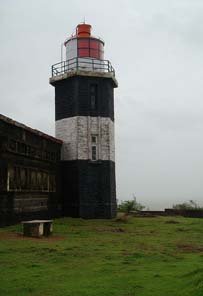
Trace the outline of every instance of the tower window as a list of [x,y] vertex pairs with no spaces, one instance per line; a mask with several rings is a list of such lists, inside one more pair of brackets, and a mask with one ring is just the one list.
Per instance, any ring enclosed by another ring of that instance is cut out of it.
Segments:
[[92,161],[96,161],[97,159],[97,136],[92,136],[91,139],[91,157]]
[[91,110],[96,111],[97,109],[98,92],[98,88],[96,84],[91,84],[90,87],[90,102]]
[[97,147],[96,146],[92,146],[92,160],[95,161],[97,160],[97,153],[96,149]]
[[97,141],[96,136],[92,136],[92,143],[96,143],[95,144],[97,143],[96,139]]

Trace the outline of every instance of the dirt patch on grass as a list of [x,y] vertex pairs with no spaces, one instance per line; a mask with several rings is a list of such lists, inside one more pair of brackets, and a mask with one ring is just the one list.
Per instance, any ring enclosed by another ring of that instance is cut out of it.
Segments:
[[183,252],[190,253],[194,253],[203,252],[203,246],[201,246],[190,244],[186,244],[178,243],[177,246],[178,249]]
[[173,220],[169,220],[164,223],[166,224],[179,224],[180,222]]
[[177,227],[176,231],[181,232],[186,232],[190,231],[190,229],[184,228],[180,228],[182,227],[178,228]]
[[111,230],[113,232],[124,232],[126,231],[122,228],[116,228]]
[[118,213],[118,214],[114,221],[120,223],[127,223],[129,221],[130,215],[126,213]]
[[100,227],[101,228],[96,228],[96,231],[101,232],[112,232],[121,233],[125,232],[125,229],[124,229],[120,227],[118,228],[119,227],[114,228]]
[[53,242],[61,240],[65,239],[61,236],[52,235],[48,237],[39,237],[41,238],[27,237],[23,236],[23,234],[22,233],[8,232],[1,232],[0,235],[0,240],[29,240],[43,242],[41,241],[48,242]]

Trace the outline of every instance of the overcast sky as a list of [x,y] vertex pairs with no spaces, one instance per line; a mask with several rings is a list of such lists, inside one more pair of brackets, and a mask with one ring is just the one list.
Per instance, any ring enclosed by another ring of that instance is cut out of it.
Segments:
[[54,88],[48,84],[51,65],[60,61],[60,44],[74,32],[76,25],[84,20],[92,25],[94,35],[99,36],[105,40],[105,58],[110,60],[115,68],[119,87],[115,92],[117,196],[119,200],[131,199],[134,193],[141,203],[152,209],[159,209],[192,199],[203,206],[203,0],[197,0],[117,0],[113,1],[107,0],[73,0],[59,1],[43,0],[0,0],[0,113],[54,136]]

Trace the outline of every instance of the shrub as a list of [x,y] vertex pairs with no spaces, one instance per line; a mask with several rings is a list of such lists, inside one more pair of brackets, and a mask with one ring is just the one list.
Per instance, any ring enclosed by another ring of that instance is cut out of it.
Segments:
[[173,205],[173,207],[172,208],[176,210],[203,210],[203,208],[198,205],[195,201],[191,200],[190,201],[182,203],[183,204],[179,204]]
[[140,211],[144,209],[146,207],[141,204],[142,203],[137,202],[136,198],[135,197],[131,200],[121,201],[121,202],[118,206],[118,211],[123,212],[128,214],[132,211]]

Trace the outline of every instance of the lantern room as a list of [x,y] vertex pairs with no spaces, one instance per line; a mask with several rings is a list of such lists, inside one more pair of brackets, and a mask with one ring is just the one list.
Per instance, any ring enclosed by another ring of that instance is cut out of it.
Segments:
[[81,71],[103,73],[108,73],[115,77],[115,72],[109,60],[104,60],[104,41],[101,39],[92,35],[91,32],[92,26],[89,24],[82,23],[82,24],[77,25],[75,32],[71,37],[67,38],[63,44],[66,50],[65,59],[63,59],[63,47],[61,47],[61,61],[53,65],[51,71],[52,77],[61,75],[62,74],[77,71]]
[[91,25],[87,24],[83,23],[85,24],[79,24],[76,28],[76,34],[66,40],[64,44],[66,48],[66,60],[69,60],[75,58],[88,58],[92,59],[103,60],[104,58],[104,43],[102,40],[91,35]]

